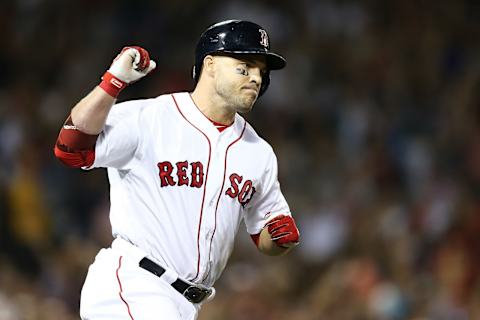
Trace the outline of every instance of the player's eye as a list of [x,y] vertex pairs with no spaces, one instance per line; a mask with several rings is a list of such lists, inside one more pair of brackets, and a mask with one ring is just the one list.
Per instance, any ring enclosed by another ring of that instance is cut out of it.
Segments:
[[247,76],[248,75],[248,71],[246,66],[244,65],[240,65],[236,67],[236,72],[241,75]]

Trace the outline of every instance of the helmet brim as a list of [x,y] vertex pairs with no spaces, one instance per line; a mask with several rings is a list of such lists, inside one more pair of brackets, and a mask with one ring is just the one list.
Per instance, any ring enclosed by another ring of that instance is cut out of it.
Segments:
[[221,54],[227,54],[254,55],[258,54],[259,55],[264,55],[266,58],[266,62],[268,70],[276,70],[283,69],[286,65],[286,59],[280,55],[270,51],[266,52],[257,50],[223,50],[220,51],[209,53],[210,54],[216,53]]
[[270,53],[267,53],[267,65],[270,70],[276,70],[283,69],[286,65],[286,59],[280,55],[272,52],[268,52]]

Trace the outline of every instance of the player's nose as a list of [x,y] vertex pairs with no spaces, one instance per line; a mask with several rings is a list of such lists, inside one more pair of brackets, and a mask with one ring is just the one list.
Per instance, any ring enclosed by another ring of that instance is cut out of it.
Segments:
[[256,67],[249,69],[250,81],[251,82],[253,82],[260,86],[262,82],[262,77],[260,68]]

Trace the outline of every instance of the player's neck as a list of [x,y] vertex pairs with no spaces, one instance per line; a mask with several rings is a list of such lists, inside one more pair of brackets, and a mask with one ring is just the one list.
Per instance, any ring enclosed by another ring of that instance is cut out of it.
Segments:
[[235,114],[236,112],[231,110],[224,106],[220,100],[215,98],[215,95],[208,94],[205,90],[198,90],[198,86],[191,94],[191,98],[200,111],[209,119],[215,122],[220,124],[229,125],[234,122]]

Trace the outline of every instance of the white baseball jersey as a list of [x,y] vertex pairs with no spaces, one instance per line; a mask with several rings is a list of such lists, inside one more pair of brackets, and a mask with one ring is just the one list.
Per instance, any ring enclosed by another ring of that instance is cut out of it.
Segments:
[[241,221],[245,221],[247,231],[251,234],[259,233],[267,220],[281,214],[290,215],[289,207],[281,192],[277,177],[277,160],[271,146],[256,134],[253,128],[240,115],[236,115],[234,123],[221,133],[209,119],[202,114],[192,100],[188,92],[160,96],[156,98],[123,102],[112,107],[105,126],[96,143],[94,167],[107,167],[110,184],[110,196],[111,200],[110,217],[113,235],[127,240],[148,253],[149,257],[162,266],[173,269],[181,278],[210,286],[217,280],[225,266],[233,248],[234,239]]

